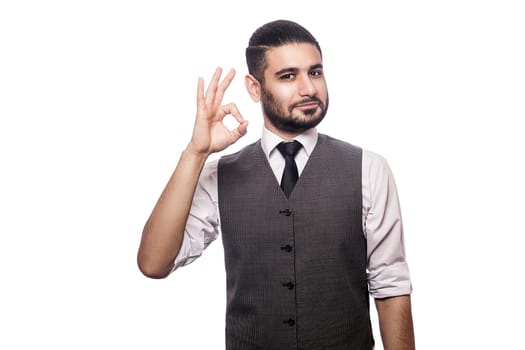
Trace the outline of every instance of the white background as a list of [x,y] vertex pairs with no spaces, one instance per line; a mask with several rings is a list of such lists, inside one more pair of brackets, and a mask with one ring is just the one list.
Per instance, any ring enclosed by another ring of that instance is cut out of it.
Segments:
[[[135,260],[142,227],[188,141],[193,123],[197,77],[202,76],[208,81],[216,65],[239,72],[224,101],[236,103],[250,123],[249,134],[228,152],[259,138],[262,123],[260,111],[244,91],[244,49],[253,30],[267,21],[282,18],[295,20],[309,28],[321,43],[331,100],[330,110],[319,130],[386,156],[395,175],[403,210],[407,250],[413,281],[413,309],[418,349],[523,349],[523,249],[524,181],[522,120],[525,116],[525,12],[520,1],[368,1],[333,4],[326,1],[199,2],[94,0],[89,1],[4,1],[0,2],[0,349],[223,349],[225,292],[222,244],[215,241],[198,261],[163,280],[150,280],[139,274]],[[378,349],[382,347],[372,306]]]

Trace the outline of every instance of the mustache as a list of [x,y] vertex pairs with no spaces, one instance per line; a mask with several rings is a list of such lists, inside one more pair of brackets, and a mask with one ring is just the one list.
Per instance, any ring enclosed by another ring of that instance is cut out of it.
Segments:
[[317,97],[315,96],[311,96],[313,97],[309,97],[296,102],[291,105],[289,109],[291,110],[299,105],[306,103],[316,102],[322,109],[324,106],[324,105],[321,100]]

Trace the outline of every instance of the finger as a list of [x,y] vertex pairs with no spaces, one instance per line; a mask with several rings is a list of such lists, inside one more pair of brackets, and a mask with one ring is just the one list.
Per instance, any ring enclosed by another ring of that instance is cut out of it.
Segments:
[[203,109],[201,108],[205,108],[204,91],[204,82],[203,78],[199,77],[198,81],[197,92],[197,110],[200,111]]
[[221,113],[223,119],[226,115],[232,115],[235,119],[237,122],[241,123],[246,121],[243,117],[236,105],[237,104],[232,103],[224,105],[221,108]]
[[203,78],[199,78],[197,90],[197,111],[196,118],[199,119],[208,119],[209,117],[208,108],[206,104],[204,92],[204,82]]
[[246,120],[239,124],[239,126],[232,132],[236,133],[236,138],[238,139],[243,136],[247,133],[248,121]]
[[215,71],[213,75],[209,85],[206,91],[206,103],[207,105],[211,105],[215,100],[215,96],[220,77],[222,73],[222,68],[218,67]]
[[224,78],[219,85],[217,89],[216,94],[214,101],[214,105],[218,106],[222,104],[222,100],[224,96],[225,92],[230,85],[233,80],[235,76],[236,72],[234,69],[230,69],[228,73]]
[[227,115],[232,115],[239,124],[236,129],[230,130],[234,142],[236,141],[247,133],[248,121],[244,119],[244,118],[234,103],[230,103],[221,107],[221,111],[223,112],[223,118]]

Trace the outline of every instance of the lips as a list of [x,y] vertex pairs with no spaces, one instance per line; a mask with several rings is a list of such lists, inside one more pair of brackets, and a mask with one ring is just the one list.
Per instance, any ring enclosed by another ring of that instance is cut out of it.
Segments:
[[314,109],[322,105],[320,100],[314,98],[310,98],[302,101],[298,101],[298,102],[294,104],[292,108],[307,109]]
[[295,107],[302,108],[314,108],[319,106],[319,103],[317,102],[308,102],[306,103],[301,103],[296,105]]

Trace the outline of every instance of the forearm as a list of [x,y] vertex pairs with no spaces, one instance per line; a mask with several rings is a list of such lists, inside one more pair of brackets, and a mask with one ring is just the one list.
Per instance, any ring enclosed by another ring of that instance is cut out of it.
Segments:
[[191,206],[195,189],[197,185],[200,173],[208,155],[192,151],[190,146],[182,154],[178,164],[156,204],[144,228],[138,254],[138,264],[140,269],[146,276],[154,278],[164,278],[170,273],[175,259],[183,242],[184,230]]
[[415,349],[415,344],[411,306],[411,300],[409,295],[400,296],[382,299],[376,299],[375,302],[378,314],[381,334],[383,345],[385,350],[411,350]]

